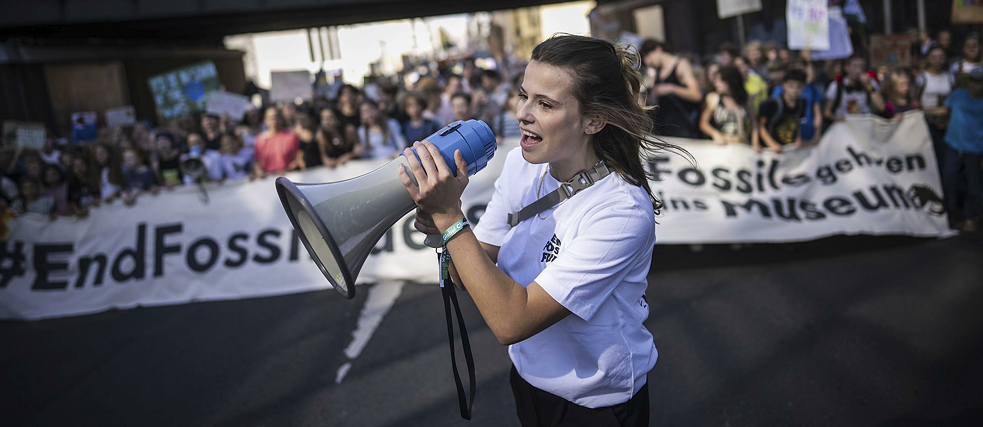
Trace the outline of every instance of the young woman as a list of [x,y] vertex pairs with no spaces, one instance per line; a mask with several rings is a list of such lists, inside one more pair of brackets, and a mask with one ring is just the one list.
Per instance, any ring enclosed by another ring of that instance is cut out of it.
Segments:
[[[641,81],[636,56],[601,39],[569,35],[553,37],[534,48],[520,91],[517,115],[523,133],[519,147],[509,152],[493,196],[477,228],[464,227],[445,244],[452,260],[451,275],[455,283],[468,291],[488,325],[501,343],[508,345],[513,365],[511,381],[520,421],[524,425],[643,426],[649,422],[647,375],[658,357],[652,336],[642,324],[650,312],[644,295],[655,241],[653,214],[662,206],[652,193],[639,155],[643,149],[675,149],[649,136],[652,121],[636,101]],[[464,218],[459,199],[468,182],[467,174],[452,175],[436,147],[428,142],[414,144],[421,160],[407,150],[411,169],[401,168],[400,178],[418,205],[417,230],[440,234]],[[610,170],[587,189],[510,227],[506,215],[518,211],[584,171]],[[459,172],[467,167],[459,151],[454,155]]]
[[951,74],[945,71],[946,57],[945,49],[940,45],[930,48],[926,57],[926,68],[916,79],[916,92],[928,126],[940,171],[943,170],[942,160],[945,152],[945,133],[949,120],[948,109],[944,107],[944,102],[954,88],[955,82]]
[[329,167],[333,167],[344,164],[352,158],[361,156],[362,152],[361,144],[357,144],[358,138],[354,128],[350,126],[344,126],[339,119],[335,110],[326,107],[320,113],[319,126],[315,136],[317,142],[320,147],[323,158],[322,163]]
[[268,107],[264,113],[264,120],[268,129],[257,137],[255,148],[255,156],[254,177],[264,178],[271,173],[283,173],[296,168],[303,160],[298,137],[288,128],[286,121],[280,112],[274,107]]
[[400,154],[401,150],[407,147],[406,141],[403,137],[399,124],[395,119],[391,119],[380,111],[376,103],[368,99],[363,101],[360,108],[362,125],[358,129],[358,135],[363,152],[363,158],[376,159],[385,159],[394,158]]
[[705,108],[700,118],[700,129],[716,143],[720,145],[731,143],[741,143],[755,145],[758,138],[757,128],[751,124],[755,122],[752,112],[751,101],[744,87],[743,78],[739,69],[734,66],[725,66],[720,69],[713,82],[715,91],[707,94]]
[[101,200],[110,204],[121,193],[124,184],[119,160],[109,145],[101,143],[96,143],[92,149],[95,170],[99,177],[99,184]]
[[691,138],[696,137],[696,128],[695,117],[699,102],[702,98],[697,80],[694,76],[690,62],[684,58],[672,54],[664,44],[648,38],[641,46],[640,53],[645,65],[652,71],[651,82],[645,86],[652,87],[648,97],[648,104],[659,106],[649,112],[655,115],[655,123],[658,133],[670,136],[687,137]]

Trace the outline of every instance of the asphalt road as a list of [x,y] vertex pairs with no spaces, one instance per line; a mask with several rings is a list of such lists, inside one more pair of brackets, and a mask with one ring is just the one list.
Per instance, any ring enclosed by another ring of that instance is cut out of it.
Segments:
[[[796,245],[756,245],[735,251],[725,246],[711,246],[696,254],[685,246],[657,247],[648,292],[652,312],[646,324],[654,336],[661,356],[649,377],[653,426],[977,426],[983,415],[983,236],[961,236],[944,240],[898,238],[840,237]],[[0,426],[517,426],[508,378],[509,358],[481,319],[467,295],[461,295],[477,366],[478,387],[472,422],[460,420],[450,367],[441,296],[436,286],[381,284],[362,288],[354,301],[329,291],[265,298],[117,311],[79,317],[32,322],[0,322]],[[351,357],[353,336],[370,295],[392,294],[401,292],[359,354]],[[339,368],[351,364],[339,384]]]

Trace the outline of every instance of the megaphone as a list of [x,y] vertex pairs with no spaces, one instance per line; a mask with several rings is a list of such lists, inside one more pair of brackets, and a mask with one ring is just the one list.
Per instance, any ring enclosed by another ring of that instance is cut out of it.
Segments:
[[[283,177],[277,178],[275,184],[281,202],[295,230],[322,273],[338,292],[350,299],[355,296],[355,279],[372,249],[390,227],[415,208],[415,204],[399,178],[398,166],[403,163],[409,171],[409,160],[402,155],[389,163],[367,174],[343,181],[317,184],[296,184]],[[467,163],[469,176],[483,169],[494,155],[497,148],[495,136],[487,124],[479,120],[455,121],[425,139],[435,145],[454,174],[458,173],[453,153],[459,149]],[[432,236],[428,238],[428,244],[433,243]],[[440,236],[436,236],[436,242],[440,243]]]
[[179,163],[179,168],[184,175],[189,176],[195,183],[200,178],[205,176],[207,172],[206,167],[201,158],[201,147],[193,147],[187,157]]

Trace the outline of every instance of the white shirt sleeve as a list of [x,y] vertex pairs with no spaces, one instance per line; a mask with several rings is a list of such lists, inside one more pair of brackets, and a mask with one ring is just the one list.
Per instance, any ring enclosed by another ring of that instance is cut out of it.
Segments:
[[511,206],[508,190],[510,186],[511,167],[517,160],[513,156],[521,156],[521,151],[513,150],[508,153],[505,165],[499,177],[495,182],[495,191],[483,214],[479,219],[478,224],[474,225],[472,230],[479,241],[490,245],[500,247],[504,244],[506,236],[511,228],[507,222],[507,217],[510,212]]
[[589,322],[604,302],[639,262],[640,257],[650,256],[651,252],[646,246],[654,244],[654,218],[651,209],[634,204],[619,203],[594,209],[579,227],[579,234],[568,242],[562,242],[559,257],[549,264],[535,280],[551,297],[580,318]]
[[[831,82],[827,88],[825,95],[825,99],[831,100],[835,99],[837,91],[837,86],[839,82],[835,80]],[[833,105],[834,111],[838,106]]]
[[395,144],[395,148],[396,152],[402,152],[407,146],[407,142],[404,136],[403,137],[401,126],[397,120],[393,119],[389,119],[388,123],[390,130],[390,134],[393,138]]

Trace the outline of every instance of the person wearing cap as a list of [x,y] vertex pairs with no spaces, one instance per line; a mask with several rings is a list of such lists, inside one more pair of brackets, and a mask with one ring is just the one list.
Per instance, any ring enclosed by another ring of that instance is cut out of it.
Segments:
[[[945,106],[950,112],[950,120],[945,137],[946,148],[944,156],[942,176],[945,201],[951,225],[965,232],[974,232],[978,230],[983,203],[983,146],[983,81],[983,67],[978,67],[967,73],[968,89],[957,89],[946,99]],[[961,219],[957,213],[959,190],[965,188],[963,196],[964,215]]]

